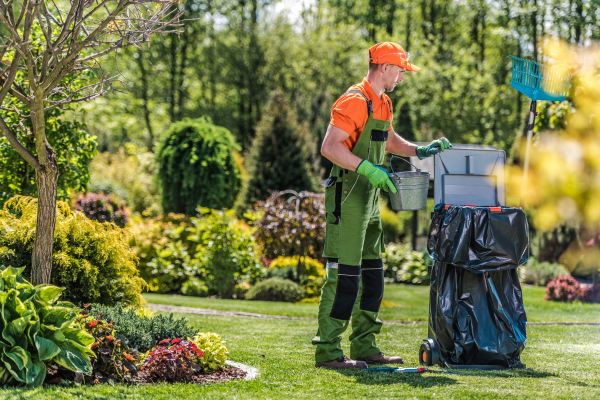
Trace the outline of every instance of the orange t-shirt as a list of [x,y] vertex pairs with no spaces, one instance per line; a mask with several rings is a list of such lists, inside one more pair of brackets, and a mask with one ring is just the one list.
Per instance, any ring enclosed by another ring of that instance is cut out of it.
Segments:
[[[347,93],[338,98],[332,107],[330,124],[345,131],[350,136],[344,142],[350,150],[352,150],[365,126],[368,119],[368,112],[367,103],[362,95],[356,93]],[[375,119],[390,121],[390,130],[392,129],[393,109],[391,100],[385,93],[380,97],[374,92],[371,86],[365,78],[361,83],[352,86],[349,90],[354,89],[358,89],[372,101],[373,115]]]

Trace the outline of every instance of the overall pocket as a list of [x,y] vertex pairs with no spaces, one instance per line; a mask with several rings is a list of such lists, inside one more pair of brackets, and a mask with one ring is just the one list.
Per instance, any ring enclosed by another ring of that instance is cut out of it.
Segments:
[[334,176],[331,176],[324,181],[325,193],[325,199],[326,217],[327,223],[338,225],[339,223],[341,215],[341,204],[342,188],[343,184],[342,180]]

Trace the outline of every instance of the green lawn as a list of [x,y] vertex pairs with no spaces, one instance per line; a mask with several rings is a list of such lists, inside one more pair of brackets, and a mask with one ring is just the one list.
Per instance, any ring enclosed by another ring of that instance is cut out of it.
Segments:
[[[295,304],[275,302],[255,301],[247,301],[201,298],[176,295],[146,294],[145,299],[150,303],[184,306],[217,310],[247,312],[274,315],[282,315],[311,318],[316,315],[316,304]],[[596,305],[580,303],[565,303],[549,302],[544,300],[544,287],[523,286],[525,306],[529,322],[600,322],[600,305]],[[428,286],[394,285],[387,285],[381,313],[382,319],[387,320],[416,321],[427,321],[428,315],[428,300],[429,290]]]
[[[258,367],[261,374],[258,379],[249,382],[241,381],[208,386],[189,385],[107,386],[8,390],[0,391],[0,398],[31,399],[70,399],[74,398],[99,399],[224,399],[333,398],[338,399],[375,398],[379,399],[394,398],[579,398],[600,399],[600,325],[533,325],[528,328],[528,344],[521,358],[528,368],[514,371],[479,371],[457,372],[440,370],[422,375],[379,374],[364,372],[340,372],[315,369],[310,341],[316,329],[316,304],[288,304],[189,298],[177,296],[146,295],[149,302],[233,311],[240,311],[308,318],[299,320],[263,319],[247,317],[230,317],[195,315],[186,315],[199,329],[219,332],[227,342],[232,359]],[[379,342],[384,351],[404,356],[408,367],[417,365],[417,352],[421,339],[426,336],[427,288],[393,285],[386,288],[384,319],[399,321],[418,321],[414,324],[389,324],[384,326]],[[530,321],[547,322],[600,322],[600,305],[564,304],[543,302],[543,289],[526,287],[525,292],[526,308]]]

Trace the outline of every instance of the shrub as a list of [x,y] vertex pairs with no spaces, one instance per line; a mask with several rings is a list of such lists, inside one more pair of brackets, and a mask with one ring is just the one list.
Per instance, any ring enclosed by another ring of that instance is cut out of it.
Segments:
[[249,290],[246,295],[246,299],[251,300],[281,301],[290,302],[296,302],[303,298],[304,294],[302,288],[297,284],[291,280],[273,277],[265,280],[258,283]]
[[209,119],[203,118],[196,120],[188,119],[174,123],[166,133],[160,144],[157,156],[159,166],[158,175],[161,192],[161,199],[164,212],[174,212],[192,215],[198,206],[209,207],[219,209],[232,207],[240,186],[240,171],[236,164],[232,151],[239,150],[239,147],[230,131],[222,127],[213,125]]
[[390,279],[394,282],[398,282],[414,284],[428,284],[430,279],[429,271],[430,259],[427,254],[410,250],[409,246],[393,243],[386,246],[386,250],[382,256],[384,264],[385,273],[385,277]]
[[95,354],[95,358],[92,361],[92,373],[90,377],[86,377],[85,381],[92,384],[123,382],[132,383],[137,373],[136,363],[139,357],[137,351],[129,349],[122,340],[117,339],[114,324],[103,320],[99,320],[84,313],[82,319],[88,332],[93,336],[95,340],[91,347]]
[[140,368],[140,371],[145,380],[153,382],[162,381],[174,382],[191,381],[194,375],[202,371],[198,361],[204,356],[204,352],[196,346],[193,342],[176,338],[167,338],[160,341],[146,356]]
[[583,302],[594,303],[600,303],[600,283],[595,283],[581,288],[580,298]]
[[404,239],[406,234],[405,229],[405,224],[410,221],[406,217],[410,217],[410,213],[396,213],[389,208],[384,201],[380,201],[380,216],[384,234],[385,243],[393,242],[397,242]]
[[247,293],[251,287],[251,284],[248,282],[241,282],[237,284],[234,286],[233,297],[235,299],[244,299]]
[[[59,202],[56,223],[53,256],[52,283],[66,288],[65,298],[78,304],[97,302],[108,304],[125,303],[139,306],[141,302],[141,292],[144,282],[139,276],[136,263],[136,256],[128,244],[129,237],[126,231],[112,224],[105,224],[89,219],[79,212],[72,212],[67,203]],[[4,209],[0,211],[0,263],[22,266],[26,266],[26,273],[29,273],[36,218],[37,200],[29,197],[17,196],[5,203]]]
[[[386,198],[380,196],[380,214],[384,235],[384,239],[385,243],[392,243],[407,242],[412,238],[413,212],[397,212],[392,210]],[[416,233],[419,238],[426,238],[429,233],[429,228],[431,220],[431,212],[421,211],[416,212],[417,218],[417,229]],[[433,210],[435,205],[433,198],[428,198],[427,203],[426,210]]]
[[113,195],[108,195],[101,193],[88,193],[78,197],[75,202],[74,207],[75,210],[81,211],[89,218],[101,222],[114,222],[118,227],[123,227],[127,224],[128,218],[128,214],[123,201],[119,200]]
[[202,297],[207,296],[209,292],[208,286],[200,279],[194,276],[192,276],[186,281],[182,284],[181,289],[181,294],[189,296],[193,296]]
[[522,282],[527,284],[531,284],[539,286],[546,286],[550,280],[564,274],[568,274],[568,272],[564,266],[557,263],[541,262],[536,259],[531,257],[526,265],[519,267],[519,276]]
[[153,317],[145,317],[141,316],[131,309],[126,309],[120,305],[114,306],[109,306],[94,304],[90,310],[90,315],[94,316],[95,318],[105,320],[114,324],[117,336],[123,340],[128,347],[136,349],[141,352],[147,351],[154,346],[161,340],[165,338],[184,337],[192,337],[196,331],[190,326],[185,318],[177,319],[171,314],[167,315],[159,314]]
[[154,154],[137,147],[130,142],[115,153],[101,153],[96,155],[90,164],[90,180],[89,191],[108,194],[114,194],[125,201],[132,211],[146,216],[157,215],[160,211],[160,198],[156,178],[156,162]]
[[147,279],[151,290],[162,292],[184,292],[188,294],[199,295],[212,294],[228,298],[233,297],[235,285],[245,281],[253,282],[263,273],[258,258],[258,250],[253,239],[250,227],[235,218],[233,211],[220,211],[201,208],[199,217],[146,221],[132,228],[135,238],[134,244],[140,258],[140,265],[142,276]]
[[277,277],[291,280],[299,284],[303,287],[307,297],[314,297],[319,295],[325,275],[325,268],[323,264],[317,260],[307,257],[301,257],[297,256],[291,257],[286,257],[280,256],[271,262],[267,274],[268,277]]
[[204,278],[210,293],[226,298],[231,298],[236,284],[246,281],[254,282],[262,275],[262,268],[260,264],[258,254],[251,230],[247,225],[236,219],[233,211],[216,211],[218,210],[200,209],[201,217],[192,219],[192,239],[198,242],[196,258],[205,274]]
[[281,92],[275,90],[272,94],[262,118],[257,125],[255,136],[248,159],[248,170],[250,178],[243,188],[239,204],[242,208],[252,204],[256,201],[264,199],[274,191],[291,189],[297,191],[314,191],[318,188],[313,165],[312,155],[314,151],[311,145],[314,141],[309,131],[308,126],[299,124],[292,109]]
[[581,289],[580,285],[576,279],[569,275],[560,275],[560,276],[549,281],[546,288],[545,300],[571,302],[580,298],[581,293]]
[[180,292],[183,284],[199,273],[200,266],[193,262],[196,244],[189,239],[191,223],[184,215],[169,214],[155,219],[147,219],[131,224],[129,229],[132,234],[131,244],[139,259],[140,274],[146,281],[150,291],[163,293]]
[[198,359],[198,363],[202,368],[204,372],[212,372],[223,368],[229,354],[227,349],[221,338],[218,334],[210,332],[202,332],[204,333],[199,333],[192,338],[192,342],[200,349],[204,352],[204,356]]
[[40,386],[44,381],[48,364],[55,363],[71,371],[87,374],[92,372],[90,357],[94,354],[90,348],[94,340],[76,320],[79,311],[73,304],[59,300],[63,289],[52,285],[38,285],[34,287],[22,277],[23,268],[6,267],[0,273],[0,298],[2,303],[0,325],[0,385],[12,384],[34,386]]
[[324,196],[320,194],[307,192],[301,192],[291,201],[278,193],[274,193],[265,201],[257,204],[257,210],[261,211],[262,216],[256,223],[256,231],[255,236],[263,251],[264,256],[271,259],[281,256],[305,255],[316,259],[322,257],[325,223],[325,215]]

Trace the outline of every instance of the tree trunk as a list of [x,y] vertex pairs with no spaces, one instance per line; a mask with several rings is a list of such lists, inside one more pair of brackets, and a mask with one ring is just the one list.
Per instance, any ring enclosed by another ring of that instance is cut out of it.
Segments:
[[144,50],[140,49],[138,52],[138,57],[136,58],[140,72],[141,89],[142,101],[142,107],[144,116],[144,120],[148,133],[147,143],[147,147],[150,152],[153,152],[154,144],[154,133],[152,127],[150,115],[149,100],[149,93],[148,74],[145,63],[144,54]]
[[210,75],[209,84],[209,90],[210,96],[209,100],[210,114],[213,118],[216,113],[216,93],[217,71],[217,64],[214,60],[216,59],[216,54],[217,40],[215,30],[215,16],[216,12],[213,5],[212,1],[208,1],[208,11],[209,15],[208,34],[210,45],[208,46],[209,56],[209,77]]
[[583,42],[582,30],[585,25],[585,18],[583,8],[583,0],[576,0],[575,5],[575,25],[574,23],[575,43],[578,44],[582,44]]
[[32,129],[35,138],[36,154],[39,163],[36,167],[36,182],[38,194],[38,199],[36,225],[36,236],[33,244],[31,282],[35,284],[50,283],[52,268],[52,261],[54,234],[56,219],[56,204],[57,184],[59,172],[54,151],[47,140],[45,128],[44,100],[45,94],[42,88],[33,88],[34,97],[30,105]]
[[58,169],[55,161],[52,157],[47,164],[40,171],[36,171],[36,178],[38,193],[38,201],[36,231],[36,235],[33,246],[31,280],[34,285],[45,283],[50,283],[50,279],[52,270],[52,261],[54,233],[56,218],[56,199],[58,175]]
[[396,2],[394,1],[389,1],[387,4],[386,26],[386,32],[390,37],[393,36],[394,32],[394,26],[396,22],[395,13],[396,15]]
[[411,50],[411,33],[412,25],[411,27],[412,15],[412,3],[409,1],[407,5],[406,17],[405,22],[405,45],[407,50]]
[[533,56],[534,60],[539,61],[538,48],[538,22],[537,18],[538,12],[538,4],[537,0],[533,0],[533,10],[530,17],[530,25],[532,30],[531,37],[532,35],[533,52]]

